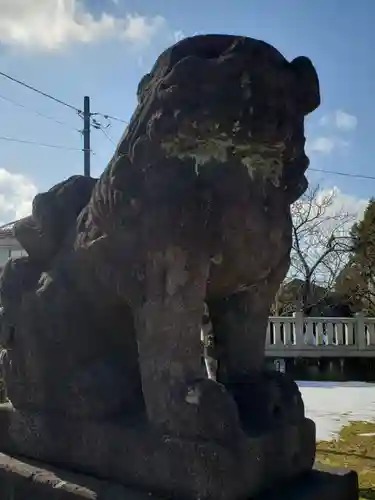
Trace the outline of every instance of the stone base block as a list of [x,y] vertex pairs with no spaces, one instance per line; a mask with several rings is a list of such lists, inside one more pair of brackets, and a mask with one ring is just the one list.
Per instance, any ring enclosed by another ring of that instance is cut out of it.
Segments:
[[[0,453],[0,500],[143,500],[161,500],[163,499],[146,490],[133,489],[87,476],[68,472],[51,467],[45,464],[23,459],[17,459]],[[358,500],[358,483],[356,473],[346,470],[327,469],[323,470],[312,470],[289,482],[266,491],[252,498],[254,500]],[[212,496],[210,500],[217,500]]]
[[218,500],[233,500],[256,495],[267,486],[288,480],[312,469],[315,456],[315,424],[306,418],[295,424],[284,425],[258,435],[251,436],[243,434],[235,443],[223,443],[208,441],[195,441],[158,434],[146,424],[113,424],[83,421],[70,421],[16,411],[10,406],[0,405],[0,450],[12,456],[26,457],[79,473],[153,492],[162,496],[172,496],[176,498],[206,498]]
[[279,487],[273,488],[258,495],[252,500],[359,500],[358,476],[356,472],[346,469],[342,469],[330,467],[318,467],[306,473],[295,479]]

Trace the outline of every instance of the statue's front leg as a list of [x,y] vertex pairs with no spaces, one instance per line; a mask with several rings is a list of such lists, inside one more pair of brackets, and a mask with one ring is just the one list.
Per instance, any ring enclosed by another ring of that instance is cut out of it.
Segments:
[[207,378],[201,361],[202,349],[200,334],[201,322],[204,306],[209,260],[201,251],[188,251],[176,245],[170,245],[162,251],[149,253],[144,274],[145,286],[144,299],[136,314],[136,325],[143,393],[150,423],[168,434],[189,438],[207,438],[232,441],[240,430],[239,420],[235,403],[223,386]]
[[222,383],[233,396],[237,403],[241,418],[244,427],[250,429],[272,426],[286,421],[291,422],[304,417],[304,410],[302,400],[297,385],[286,376],[275,371],[268,371],[265,367],[265,342],[269,311],[269,296],[273,294],[273,289],[266,283],[221,300],[213,301],[209,303],[210,314],[214,332],[218,363],[217,380]]

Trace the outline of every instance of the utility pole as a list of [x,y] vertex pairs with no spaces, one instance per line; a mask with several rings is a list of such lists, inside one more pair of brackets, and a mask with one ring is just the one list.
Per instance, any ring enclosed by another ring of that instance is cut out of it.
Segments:
[[83,149],[84,153],[84,175],[89,177],[91,173],[90,170],[91,157],[90,134],[90,120],[91,116],[90,109],[90,97],[85,95],[84,100],[84,105],[83,118],[84,122],[83,135],[84,145]]

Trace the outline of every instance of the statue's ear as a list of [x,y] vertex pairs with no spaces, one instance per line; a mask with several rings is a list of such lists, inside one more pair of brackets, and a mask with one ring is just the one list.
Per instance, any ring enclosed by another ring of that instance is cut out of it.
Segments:
[[145,75],[144,75],[140,81],[138,85],[137,91],[137,95],[138,103],[140,103],[143,99],[144,94],[149,83],[151,79],[151,75],[149,73]]
[[312,112],[319,106],[321,101],[320,96],[320,89],[318,75],[312,63],[308,57],[300,56],[291,61],[291,68],[295,75],[295,84],[296,82],[295,93],[299,107],[303,114],[306,115]]

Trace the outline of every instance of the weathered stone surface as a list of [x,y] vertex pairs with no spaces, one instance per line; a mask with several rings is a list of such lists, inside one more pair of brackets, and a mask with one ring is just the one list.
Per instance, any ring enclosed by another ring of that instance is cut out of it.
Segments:
[[358,483],[358,478],[356,473],[347,469],[341,469],[328,467],[324,468],[319,467],[302,476],[297,478],[293,481],[269,490],[258,496],[253,500],[358,500],[359,496]]
[[[318,77],[309,59],[300,57],[288,62],[275,48],[261,41],[243,37],[212,35],[185,39],[163,53],[138,87],[138,106],[110,162],[98,181],[77,176],[36,197],[32,215],[17,226],[15,234],[30,256],[6,266],[1,280],[3,367],[9,397],[18,413],[39,422],[37,435],[31,431],[9,436],[21,454],[36,456],[38,447],[29,447],[29,440],[38,439],[41,447],[51,447],[51,428],[55,431],[51,460],[63,455],[68,442],[79,458],[76,468],[99,474],[94,460],[106,439],[104,429],[119,425],[118,441],[107,457],[115,471],[133,422],[143,422],[147,432],[137,437],[137,447],[143,452],[140,484],[154,456],[163,457],[157,470],[171,492],[178,477],[180,492],[205,497],[236,498],[257,482],[254,450],[238,455],[250,435],[256,439],[304,425],[304,408],[296,385],[284,378],[264,373],[264,347],[269,306],[288,268],[291,237],[290,205],[308,186],[304,173],[309,163],[304,150],[304,117],[320,104]],[[208,306],[217,348],[218,382],[208,379],[201,358],[200,331],[205,301]],[[76,443],[60,430],[71,425],[81,429],[92,424],[99,431]],[[222,485],[222,479],[245,465],[254,472],[236,475],[236,488]],[[130,453],[121,460],[121,478],[126,479],[137,462]],[[311,442],[307,439],[300,463],[311,463]],[[184,480],[188,468],[200,481],[194,486]],[[176,453],[159,440],[165,435],[168,443],[183,443]],[[149,448],[148,433],[159,435],[157,446]],[[202,442],[209,448],[208,459],[200,457]],[[266,470],[274,468],[271,459]]]
[[250,496],[260,491],[264,485],[286,480],[311,469],[315,456],[315,427],[313,422],[306,419],[292,425],[278,427],[250,437],[246,437],[230,446],[224,443],[183,439],[157,433],[144,423],[129,425],[83,421],[73,421],[67,422],[63,419],[19,412],[4,405],[0,408],[0,449],[7,454],[33,457],[44,462],[87,473],[103,479],[112,480],[128,486],[137,486],[164,495],[170,493],[174,496],[223,499],[231,496],[235,497]]
[[14,227],[15,236],[26,251],[32,261],[44,264],[44,270],[48,269],[51,259],[58,253],[68,233],[75,225],[78,216],[89,200],[96,180],[89,177],[76,175],[56,185],[47,192],[38,194],[33,201],[32,215],[17,222]]
[[[88,476],[76,474],[52,467],[42,462],[30,461],[0,454],[0,490],[2,500],[23,500],[27,499],[40,500],[77,500],[81,499],[92,500],[157,500],[165,497],[155,495],[151,492],[122,487],[115,483],[111,483]],[[253,497],[253,500],[358,500],[358,486],[357,475],[349,470],[325,469],[324,471],[314,470],[302,475],[292,482],[283,484],[278,484],[259,496]]]
[[0,491],[2,500],[72,500],[76,499],[95,500],[143,500],[157,498],[147,491],[142,492],[123,487],[117,484],[113,484],[87,476],[72,473],[54,468],[44,463],[23,459],[19,459],[0,453]]

